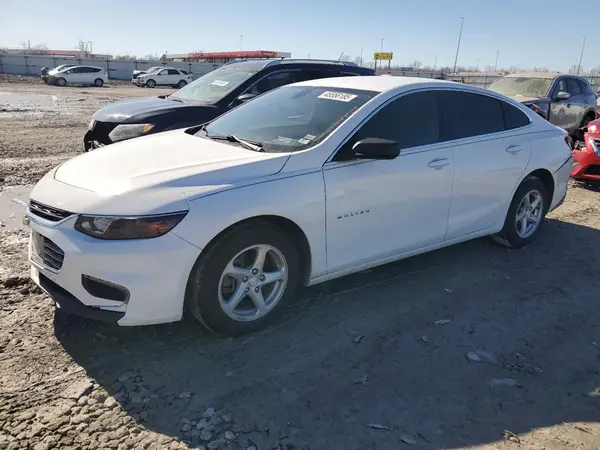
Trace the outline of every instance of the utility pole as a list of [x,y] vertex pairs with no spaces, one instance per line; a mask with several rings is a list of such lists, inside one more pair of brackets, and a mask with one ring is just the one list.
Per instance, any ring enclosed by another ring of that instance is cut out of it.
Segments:
[[495,63],[494,70],[496,73],[497,69],[498,63],[499,54],[499,50],[497,50],[496,60]]
[[586,36],[584,36],[579,60],[577,68],[577,75],[579,75],[581,68],[582,59],[585,47],[586,41]]
[[479,57],[476,61],[476,68],[475,72],[478,72],[479,62]]
[[240,52],[244,51],[243,50],[243,35],[240,35],[240,43],[239,48],[240,46]]
[[363,62],[363,48],[361,48],[360,55],[360,65],[362,68]]
[[433,71],[435,72],[437,65],[438,55],[435,55],[435,58],[433,67]]
[[380,52],[383,52],[383,48],[384,38],[381,38]]
[[457,73],[456,72],[457,61],[459,53],[460,46],[463,28],[464,22],[464,17],[461,16],[461,24],[458,41],[453,71],[453,74]]

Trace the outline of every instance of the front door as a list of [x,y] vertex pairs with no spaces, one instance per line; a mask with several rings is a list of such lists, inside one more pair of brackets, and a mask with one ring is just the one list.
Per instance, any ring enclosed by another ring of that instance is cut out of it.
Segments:
[[[454,172],[452,148],[438,144],[440,136],[437,94],[431,91],[405,94],[391,101],[363,124],[323,169],[326,192],[327,250],[327,266],[331,273],[442,242],[445,236]],[[369,137],[376,137],[398,141],[401,149],[400,156],[393,160],[356,160],[351,157],[351,147],[358,141]]]
[[570,129],[572,125],[572,120],[570,116],[570,99],[562,100],[558,99],[557,96],[560,92],[568,92],[567,83],[566,78],[560,78],[554,82],[554,86],[552,90],[551,97],[550,115],[549,119],[552,124],[564,129]]

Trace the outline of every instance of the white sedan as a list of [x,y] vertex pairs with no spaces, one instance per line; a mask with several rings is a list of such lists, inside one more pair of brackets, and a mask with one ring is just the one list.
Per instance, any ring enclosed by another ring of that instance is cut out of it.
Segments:
[[25,219],[32,229],[30,244],[31,276],[64,310],[128,326],[181,320],[185,305],[201,323],[216,332],[236,335],[260,329],[275,319],[300,285],[312,285],[379,265],[487,235],[515,248],[531,243],[540,233],[546,213],[559,206],[565,198],[572,161],[566,133],[518,103],[490,91],[451,82],[379,76],[321,79],[285,86],[262,95],[205,125],[131,140],[73,158],[48,173],[33,190]]

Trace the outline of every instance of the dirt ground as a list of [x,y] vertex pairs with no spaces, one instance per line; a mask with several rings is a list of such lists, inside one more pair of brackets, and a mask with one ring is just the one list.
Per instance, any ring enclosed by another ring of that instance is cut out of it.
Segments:
[[160,90],[140,89],[124,84],[99,88],[58,88],[34,81],[0,78],[0,449],[170,449],[174,448],[287,449],[446,449],[450,448],[503,449],[599,449],[600,441],[600,192],[572,185],[566,203],[549,216],[537,243],[519,251],[506,250],[484,238],[302,290],[277,327],[246,337],[232,340],[211,336],[189,318],[180,323],[141,328],[118,328],[64,315],[28,279],[26,248],[28,235],[19,222],[30,186],[53,166],[79,152],[84,132],[94,110],[105,104],[130,97],[160,94]]

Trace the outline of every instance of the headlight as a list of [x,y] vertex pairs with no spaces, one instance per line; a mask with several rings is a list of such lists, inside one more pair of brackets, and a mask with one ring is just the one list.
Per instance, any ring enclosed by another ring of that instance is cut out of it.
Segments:
[[114,142],[128,139],[144,135],[154,128],[155,124],[122,124],[124,125],[119,125],[109,134],[109,138]]
[[165,234],[175,227],[186,215],[187,211],[160,215],[129,217],[89,216],[82,215],[77,220],[75,224],[75,229],[85,234],[95,238],[110,240],[143,239],[159,237]]

